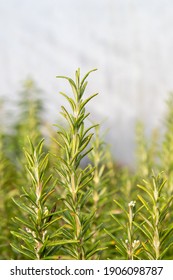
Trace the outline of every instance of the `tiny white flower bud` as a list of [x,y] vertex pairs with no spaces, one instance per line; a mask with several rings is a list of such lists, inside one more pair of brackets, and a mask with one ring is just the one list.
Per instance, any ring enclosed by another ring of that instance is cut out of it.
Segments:
[[130,207],[135,207],[136,203],[136,201],[132,201],[127,205]]

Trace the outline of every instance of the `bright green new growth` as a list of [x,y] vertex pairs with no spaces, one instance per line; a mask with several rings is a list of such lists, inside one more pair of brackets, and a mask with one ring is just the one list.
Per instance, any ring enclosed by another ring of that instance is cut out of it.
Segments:
[[142,221],[143,221],[141,225],[137,224],[136,225],[142,232],[147,241],[142,243],[143,247],[145,253],[149,259],[157,259],[155,260],[163,259],[166,253],[173,244],[171,237],[173,230],[173,225],[169,214],[171,203],[172,205],[173,195],[167,198],[164,190],[166,183],[165,179],[162,173],[157,176],[153,175],[152,180],[148,181],[144,181],[144,185],[138,185],[139,188],[144,191],[144,195],[137,195],[142,204],[145,211],[141,211],[140,215]]
[[92,245],[91,238],[90,229],[93,220],[94,212],[90,212],[90,210],[87,206],[87,202],[92,192],[89,186],[89,184],[93,178],[93,173],[94,169],[88,164],[83,170],[80,166],[81,160],[85,158],[90,153],[92,149],[89,144],[93,134],[91,130],[94,126],[86,128],[85,121],[89,115],[86,111],[85,106],[91,99],[97,95],[97,93],[92,95],[84,100],[84,94],[87,84],[86,79],[90,73],[96,70],[95,69],[87,73],[81,81],[79,68],[76,72],[76,80],[74,81],[70,78],[62,76],[57,77],[67,79],[71,87],[74,98],[68,96],[64,93],[60,92],[68,101],[72,109],[72,113],[69,113],[66,108],[62,105],[62,115],[65,119],[68,125],[69,126],[65,129],[61,127],[58,134],[62,141],[58,143],[62,149],[62,156],[58,159],[58,163],[56,166],[56,170],[58,174],[58,182],[60,186],[66,189],[66,194],[64,199],[64,203],[67,209],[64,213],[63,219],[67,224],[63,231],[63,233],[66,239],[71,239],[77,242],[76,244],[69,244],[64,248],[65,252],[73,258],[79,260],[90,259],[99,249],[97,248],[98,242]]
[[28,214],[22,218],[20,217],[15,217],[13,221],[19,225],[18,231],[12,231],[13,235],[20,239],[21,247],[16,244],[12,244],[13,248],[20,253],[30,259],[44,259],[49,257],[52,253],[52,246],[60,245],[64,242],[55,241],[56,234],[49,232],[49,228],[56,222],[61,218],[56,211],[55,205],[52,209],[48,209],[47,202],[54,191],[54,183],[51,183],[52,175],[46,176],[47,172],[48,158],[48,154],[45,155],[43,151],[43,141],[42,139],[36,147],[34,147],[31,141],[29,141],[30,145],[30,151],[25,150],[25,154],[27,162],[26,169],[28,175],[28,179],[29,185],[22,188],[23,192],[20,201],[14,201],[17,206],[25,213]]

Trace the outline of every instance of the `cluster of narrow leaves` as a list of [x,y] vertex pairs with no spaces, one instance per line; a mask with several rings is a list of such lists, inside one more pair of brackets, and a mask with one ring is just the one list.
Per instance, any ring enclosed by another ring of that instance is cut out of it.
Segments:
[[168,197],[167,199],[164,188],[168,186],[163,174],[160,174],[156,176],[153,175],[150,181],[144,181],[144,185],[137,185],[145,193],[142,195],[138,195],[139,200],[140,200],[143,207],[143,211],[141,211],[140,216],[142,223],[140,224],[136,224],[137,228],[143,233],[144,239],[146,241],[142,242],[144,254],[146,254],[146,258],[160,260],[158,259],[163,259],[165,255],[169,249],[173,244],[172,234],[173,230],[173,226],[169,212],[171,212],[173,196]]
[[91,139],[93,135],[91,131],[95,126],[90,126],[86,128],[85,121],[90,114],[86,112],[85,105],[98,94],[94,94],[84,100],[83,96],[87,85],[86,79],[91,72],[96,70],[95,69],[87,73],[81,81],[79,68],[76,72],[76,80],[74,81],[70,78],[62,76],[58,76],[58,78],[65,78],[69,83],[73,93],[73,97],[69,97],[64,93],[60,92],[67,100],[71,107],[71,112],[70,114],[64,106],[61,107],[63,116],[67,123],[66,129],[62,127],[59,128],[58,133],[60,140],[58,143],[62,150],[62,155],[57,158],[56,170],[58,175],[58,184],[66,190],[65,196],[63,201],[67,209],[62,216],[66,224],[66,225],[63,229],[63,234],[67,240],[73,240],[73,243],[69,243],[64,246],[64,253],[75,259],[89,259],[97,252],[101,250],[98,246],[99,241],[95,243],[92,242],[92,236],[96,233],[91,231],[95,211],[91,211],[87,206],[88,200],[92,193],[92,189],[90,187],[90,183],[93,179],[93,174],[95,167],[93,167],[89,164],[85,168],[81,168],[81,161],[90,153],[92,149],[89,145]]
[[93,94],[87,98],[85,94],[89,74],[95,70],[90,71],[81,80],[79,68],[75,74],[75,79],[63,76],[57,77],[67,80],[71,88],[72,94],[60,93],[67,100],[67,106],[61,106],[61,113],[64,121],[64,125],[57,124],[58,129],[57,134],[49,128],[50,136],[53,140],[44,141],[42,113],[43,109],[42,102],[38,97],[38,91],[31,79],[25,82],[23,99],[20,103],[20,108],[17,122],[13,124],[9,132],[1,120],[0,127],[0,213],[1,217],[0,228],[0,259],[73,259],[77,260],[110,259],[125,259],[129,260],[138,259],[172,259],[173,237],[173,209],[172,150],[173,142],[172,138],[173,126],[172,122],[173,108],[173,95],[169,96],[165,127],[165,133],[162,139],[158,139],[158,134],[155,129],[150,140],[145,137],[145,129],[141,122],[137,124],[136,138],[137,142],[137,163],[135,172],[117,164],[112,160],[110,149],[100,134],[98,125],[90,125],[88,120],[89,114],[86,110],[86,106],[97,94]]
[[[162,139],[158,139],[158,133],[156,129],[153,132],[151,136],[151,140],[145,137],[145,130],[143,124],[138,122],[137,125],[136,135],[137,143],[137,170],[135,174],[131,176],[128,170],[127,175],[123,178],[124,171],[120,177],[122,181],[121,186],[122,190],[118,193],[118,197],[115,201],[118,208],[111,214],[117,227],[115,231],[109,229],[108,233],[114,241],[115,249],[120,258],[127,259],[172,259],[173,255],[172,254],[173,240],[172,236],[173,228],[173,217],[172,213],[173,208],[172,177],[172,137],[173,127],[172,123],[173,107],[173,96],[172,93],[169,97],[167,104],[168,108],[165,120],[165,131]],[[134,205],[131,226],[129,218],[130,218],[129,205]],[[128,192],[129,202],[127,202],[126,194],[122,195],[124,191]],[[129,238],[129,234],[131,231],[131,238]],[[156,176],[153,171],[153,170],[155,170]]]
[[171,93],[167,101],[167,112],[165,118],[165,128],[163,142],[162,147],[160,152],[161,162],[161,168],[166,172],[167,176],[167,190],[169,194],[169,195],[173,195],[173,132],[173,93]]
[[[119,203],[117,200],[113,200],[119,208],[120,211],[115,214],[117,215],[113,214],[111,215],[117,225],[118,229],[117,228],[118,233],[114,234],[114,235],[110,232],[105,229],[105,230],[108,234],[114,241],[115,247],[118,254],[120,254],[120,258],[123,257],[124,259],[131,260],[140,258],[138,256],[141,250],[141,245],[139,239],[137,239],[137,235],[135,225],[134,227],[134,222],[136,218],[137,211],[135,210],[136,206],[136,201],[132,201],[128,203],[128,209],[124,209],[123,203]],[[121,218],[119,217],[121,214]]]
[[[173,233],[173,225],[170,213],[171,213],[173,196],[171,196],[168,200],[164,189],[166,182],[165,176],[161,173],[156,176],[154,174],[149,181],[144,180],[144,185],[137,185],[144,192],[137,195],[137,202],[141,204],[136,211],[136,201],[129,202],[128,207],[128,211],[125,209],[123,203],[116,200],[114,200],[120,210],[117,214],[112,216],[116,223],[119,227],[116,235],[111,234],[111,232],[107,232],[115,242],[115,250],[125,259],[146,259],[155,260],[164,259],[166,254],[168,258],[170,252],[169,250],[173,244],[172,231]],[[121,214],[122,218],[118,218]]]
[[57,222],[61,217],[60,215],[61,211],[56,211],[56,204],[51,208],[53,209],[48,209],[47,201],[48,201],[50,196],[54,193],[54,184],[55,183],[51,182],[52,177],[51,175],[47,176],[48,154],[45,155],[43,152],[43,140],[41,140],[35,148],[30,140],[30,151],[25,150],[25,154],[27,162],[26,169],[28,176],[28,184],[22,188],[23,193],[20,197],[19,201],[14,200],[15,204],[27,215],[20,217],[16,216],[13,220],[18,226],[18,231],[12,231],[11,233],[20,240],[19,247],[18,242],[12,243],[12,247],[18,252],[30,259],[44,259],[48,258],[53,255],[55,250],[56,246],[63,244],[64,240],[60,241],[56,239],[60,234],[60,228],[57,228],[55,232],[50,230],[51,226]]
[[[100,134],[100,126],[95,126],[95,133],[92,140],[91,145],[92,149],[89,155],[89,159],[91,163],[95,168],[93,172],[93,178],[90,183],[90,187],[92,191],[92,195],[89,201],[89,208],[95,213],[92,225],[90,230],[94,233],[92,239],[94,243],[100,242],[105,245],[106,249],[110,243],[108,240],[108,235],[105,233],[104,228],[109,228],[111,225],[111,220],[110,212],[113,207],[113,200],[112,198],[116,196],[116,188],[114,187],[116,182],[114,171],[113,162],[110,154],[110,150],[107,143],[104,140],[104,136]],[[102,259],[106,251],[105,249],[101,253]]]

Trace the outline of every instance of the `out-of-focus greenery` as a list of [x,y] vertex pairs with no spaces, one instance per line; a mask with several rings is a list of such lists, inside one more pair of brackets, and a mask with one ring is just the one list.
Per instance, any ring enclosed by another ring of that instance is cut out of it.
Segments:
[[[80,80],[80,71],[77,70],[74,82],[71,78],[63,77],[70,83],[74,97],[61,93],[69,103],[71,107],[71,112],[62,105],[62,114],[66,121],[63,127],[57,119],[58,134],[53,126],[48,125],[44,112],[44,103],[39,90],[33,80],[26,80],[19,95],[17,107],[17,115],[12,122],[8,122],[9,114],[6,113],[3,100],[0,105],[0,228],[0,259],[158,259],[173,259],[173,166],[173,95],[170,94],[167,103],[167,113],[165,117],[165,127],[164,134],[160,135],[156,129],[149,138],[145,136],[145,127],[140,121],[136,125],[136,167],[133,172],[126,166],[121,166],[111,157],[111,150],[100,131],[99,125],[93,126],[87,126],[85,120],[89,114],[85,110],[85,106],[95,94],[89,98],[83,98],[86,87],[86,80],[90,72]],[[46,138],[45,144],[42,139]]]

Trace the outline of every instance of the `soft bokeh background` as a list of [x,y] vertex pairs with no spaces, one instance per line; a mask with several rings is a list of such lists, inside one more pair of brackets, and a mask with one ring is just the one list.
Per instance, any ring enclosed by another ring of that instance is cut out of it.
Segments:
[[0,0],[0,97],[5,97],[8,101],[9,107],[14,103],[21,88],[22,81],[31,76],[43,91],[43,98],[46,104],[46,117],[52,122],[56,121],[62,99],[58,94],[58,90],[67,90],[64,81],[56,80],[55,75],[74,75],[75,70],[80,67],[83,74],[93,68],[98,68],[97,72],[93,73],[89,80],[88,93],[100,92],[99,96],[89,104],[93,121],[103,122],[104,128],[110,128],[106,138],[112,145],[112,150],[115,156],[120,162],[130,164],[134,161],[134,129],[136,121],[140,119],[144,121],[148,136],[154,127],[162,127],[162,121],[165,110],[165,101],[169,93],[173,88],[173,34],[172,30],[173,22],[173,2],[169,0],[65,0],[10,0]]

